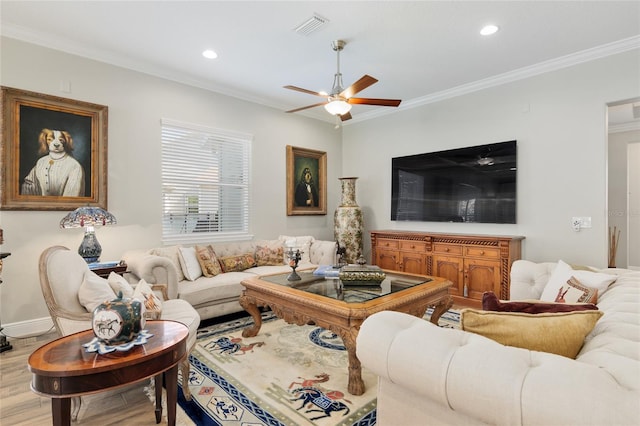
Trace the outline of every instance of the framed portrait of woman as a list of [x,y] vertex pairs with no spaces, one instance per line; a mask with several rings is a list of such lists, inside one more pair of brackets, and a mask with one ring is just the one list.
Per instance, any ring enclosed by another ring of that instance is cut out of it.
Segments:
[[326,152],[290,146],[286,145],[287,161],[287,215],[326,215]]
[[3,126],[1,126],[0,165],[4,175],[0,183],[0,210],[72,210],[78,207],[89,205],[107,208],[107,135],[108,107],[101,105],[11,88],[2,87],[0,92]]

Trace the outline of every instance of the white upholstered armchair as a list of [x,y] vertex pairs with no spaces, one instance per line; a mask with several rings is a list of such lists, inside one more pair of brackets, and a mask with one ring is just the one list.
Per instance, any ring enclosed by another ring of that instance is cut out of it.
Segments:
[[[111,290],[106,279],[101,278],[91,271],[82,257],[76,253],[63,246],[54,246],[45,250],[40,256],[39,265],[40,282],[44,298],[50,314],[59,335],[64,336],[91,328],[92,313],[87,310],[81,303],[79,293],[81,287],[87,279],[94,283],[104,280],[104,286]],[[189,331],[187,346],[190,351],[195,344],[197,330],[200,323],[200,318],[196,310],[186,301],[177,299],[163,301],[160,319],[173,320],[181,323],[188,327]],[[183,389],[185,397],[188,401],[191,397],[188,385],[189,379],[189,361],[187,357],[180,365],[183,381]],[[74,410],[76,417],[79,410],[79,403]]]

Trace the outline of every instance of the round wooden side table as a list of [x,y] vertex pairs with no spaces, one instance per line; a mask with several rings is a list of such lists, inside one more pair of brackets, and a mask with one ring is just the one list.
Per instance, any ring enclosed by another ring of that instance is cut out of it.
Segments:
[[162,378],[164,374],[166,388],[168,424],[175,425],[176,414],[178,363],[188,355],[186,344],[189,329],[178,321],[148,321],[145,328],[152,335],[144,345],[135,346],[127,352],[112,352],[102,355],[95,352],[87,352],[82,345],[92,340],[94,335],[91,329],[60,338],[44,345],[31,354],[28,361],[29,369],[33,375],[31,385],[32,392],[52,399],[53,426],[70,425],[71,419],[71,399],[85,395],[128,385],[155,376],[156,400],[156,423],[160,423],[161,415]]

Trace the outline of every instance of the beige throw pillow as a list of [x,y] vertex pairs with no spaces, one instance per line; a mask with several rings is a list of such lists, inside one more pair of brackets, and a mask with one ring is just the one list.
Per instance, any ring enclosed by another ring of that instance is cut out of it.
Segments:
[[80,302],[89,312],[93,312],[95,308],[106,301],[110,301],[116,298],[116,295],[108,283],[106,279],[100,277],[92,272],[87,272],[82,283],[79,288],[78,293],[78,297]]
[[[310,251],[312,242],[316,239],[312,236],[292,236],[280,235],[278,238],[282,243],[285,251],[288,245],[293,245],[296,249],[300,249],[301,253],[301,258],[300,262],[305,263],[310,263]],[[288,260],[284,258],[284,263],[288,264]]]
[[178,250],[179,255],[179,259],[183,274],[188,281],[193,281],[203,275],[201,267],[197,257],[195,247],[180,247]]
[[559,260],[557,265],[550,277],[541,295],[540,300],[552,302],[556,300],[559,290],[564,286],[571,277],[575,277],[582,285],[590,288],[594,288],[598,290],[598,296],[602,295],[609,285],[617,279],[617,276],[613,275],[582,270],[575,270],[564,261]]
[[132,298],[133,296],[134,290],[130,283],[123,277],[115,272],[111,272],[108,277],[108,283],[116,295],[121,291],[124,298]]
[[552,353],[574,359],[579,352],[587,335],[593,328],[603,313],[597,310],[590,310],[559,313],[549,313],[531,314],[508,312],[494,312],[471,309],[462,309],[461,314],[461,328],[466,331],[484,336],[504,345],[518,347],[538,351]]

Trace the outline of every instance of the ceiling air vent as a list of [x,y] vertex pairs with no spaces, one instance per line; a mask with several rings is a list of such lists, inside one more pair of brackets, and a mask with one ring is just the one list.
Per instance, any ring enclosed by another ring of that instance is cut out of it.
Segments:
[[307,19],[306,21],[294,28],[294,31],[299,34],[306,36],[317,30],[329,22],[329,20],[318,15],[314,14],[311,18]]

